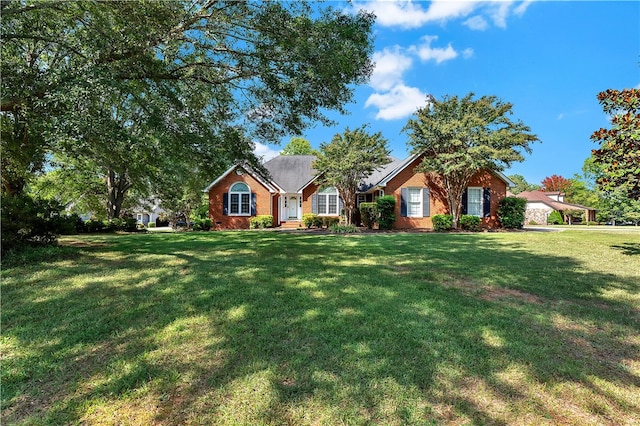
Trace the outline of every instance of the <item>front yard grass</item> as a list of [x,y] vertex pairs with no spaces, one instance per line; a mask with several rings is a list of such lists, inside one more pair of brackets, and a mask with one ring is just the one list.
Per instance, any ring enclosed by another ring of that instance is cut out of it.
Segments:
[[538,233],[306,235],[266,231],[65,237],[62,247],[31,253],[28,257],[2,260],[2,424],[426,424],[640,424],[640,233],[582,232]]

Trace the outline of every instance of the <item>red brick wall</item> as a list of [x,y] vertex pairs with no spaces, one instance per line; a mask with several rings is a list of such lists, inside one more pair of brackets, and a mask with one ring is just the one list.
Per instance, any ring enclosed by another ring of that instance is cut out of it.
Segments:
[[272,197],[272,194],[257,180],[252,176],[246,172],[241,175],[237,175],[234,170],[209,190],[209,216],[213,222],[214,229],[249,229],[249,216],[231,216],[223,214],[223,194],[229,192],[230,186],[237,182],[243,182],[248,185],[252,193],[256,193],[256,215],[273,215],[275,224],[277,221],[277,196]]
[[[449,214],[445,193],[437,181],[422,173],[414,173],[414,169],[420,164],[421,158],[418,158],[390,181],[385,188],[385,195],[393,195],[396,199],[396,207],[395,211],[396,219],[394,228],[398,229],[421,228],[433,228],[431,217],[437,214]],[[486,228],[498,227],[497,212],[500,200],[506,196],[506,184],[499,178],[490,172],[482,171],[473,176],[468,187],[491,187],[491,217],[482,219],[482,226]],[[428,187],[430,191],[430,217],[417,218],[401,216],[401,187]]]

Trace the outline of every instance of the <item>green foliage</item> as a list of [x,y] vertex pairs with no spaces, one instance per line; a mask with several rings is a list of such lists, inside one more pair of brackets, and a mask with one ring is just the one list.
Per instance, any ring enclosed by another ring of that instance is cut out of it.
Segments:
[[30,197],[26,195],[1,195],[1,216],[0,220],[1,232],[1,254],[14,250],[19,250],[31,246],[40,246],[55,245],[59,234],[69,230],[69,220],[61,214],[62,206],[54,200],[44,200]]
[[558,211],[554,210],[555,211],[551,212],[547,219],[547,224],[558,225],[565,223],[562,217],[562,216]]
[[482,170],[491,170],[502,171],[513,163],[524,160],[523,152],[531,153],[530,144],[538,140],[537,136],[530,133],[530,128],[519,121],[511,121],[509,117],[512,113],[512,104],[503,102],[494,96],[483,96],[475,101],[473,98],[475,94],[471,93],[462,98],[455,96],[445,96],[441,101],[431,97],[427,105],[419,109],[414,118],[410,119],[403,130],[409,134],[409,145],[413,154],[424,154],[421,164],[417,167],[417,171],[436,174],[442,177],[444,187],[449,188],[446,196],[448,208],[454,218],[454,226],[457,226],[461,211],[462,196],[472,176]]
[[359,233],[360,231],[358,227],[354,225],[342,224],[334,224],[328,227],[329,233],[342,234],[355,233]]
[[519,229],[523,227],[525,219],[526,204],[527,200],[523,198],[515,197],[506,197],[500,200],[498,211],[497,213],[498,219],[502,227],[509,229]]
[[307,214],[303,214],[302,219],[304,226],[308,229],[315,225],[318,216],[319,215],[310,213],[305,213]]
[[460,220],[460,225],[463,230],[474,231],[480,231],[481,227],[481,218],[476,216],[470,215],[461,215]]
[[312,148],[310,143],[308,140],[301,137],[292,137],[285,147],[283,149],[279,155],[313,155],[317,156],[319,153],[318,151]]
[[47,155],[52,153],[106,182],[103,194],[108,204],[107,217],[119,217],[123,201],[132,189],[144,197],[161,189],[170,176],[172,186],[178,186],[194,172],[212,175],[239,159],[259,163],[253,154],[253,140],[278,141],[286,134],[300,134],[307,127],[318,122],[332,124],[328,111],[344,112],[344,105],[353,98],[356,85],[366,82],[371,72],[373,14],[366,12],[353,13],[305,2],[234,2],[226,3],[177,0],[144,2],[2,2],[1,49],[2,175],[4,192],[20,193],[31,175],[41,170]]
[[378,215],[379,217],[377,203],[373,202],[362,202],[359,207],[361,218],[362,224],[368,228],[368,229],[372,229],[374,225],[378,220]]
[[510,191],[514,194],[518,194],[522,192],[536,190],[540,190],[540,185],[528,183],[525,178],[521,175],[517,174],[512,175],[508,176],[511,181],[516,184],[512,188],[511,186]]
[[432,217],[432,222],[434,231],[440,232],[449,231],[453,228],[453,216],[448,214],[439,214]]
[[391,230],[396,219],[394,212],[395,212],[396,200],[394,196],[390,195],[379,197],[376,200],[377,209],[379,214],[378,219],[379,229],[384,230]]
[[147,225],[148,228],[154,228],[156,227],[156,223],[154,222],[148,222]]
[[249,221],[250,229],[260,229],[269,228],[273,227],[273,215],[259,215],[254,217],[251,217]]
[[211,230],[212,224],[212,220],[208,218],[198,218],[193,221],[193,228],[191,228],[195,231],[207,231]]
[[336,187],[343,201],[347,224],[351,224],[355,208],[356,194],[362,181],[378,168],[388,163],[390,152],[387,146],[387,141],[380,132],[373,134],[368,134],[367,125],[351,131],[348,127],[342,134],[335,134],[330,143],[321,143],[320,152],[312,167],[321,172],[319,184]]
[[327,216],[323,216],[319,218],[321,219],[321,225],[317,227],[320,227],[329,228],[333,226],[337,225],[341,222],[339,217]]
[[[208,200],[203,200],[205,202],[202,202],[194,208],[191,211],[189,216],[191,220],[204,219],[208,219],[209,217],[209,207]],[[200,197],[201,199],[202,200],[202,197]]]
[[602,173],[598,178],[598,184],[604,191],[624,191],[628,198],[640,200],[640,89],[632,89],[616,90],[610,89],[598,94],[598,99],[605,113],[611,117],[611,129],[600,128],[591,135],[591,140],[600,144],[600,148],[593,151],[593,157],[600,167]]
[[568,217],[569,224],[571,224],[574,222],[583,220],[585,215],[585,211],[584,210],[576,209],[569,209],[563,211],[564,215]]

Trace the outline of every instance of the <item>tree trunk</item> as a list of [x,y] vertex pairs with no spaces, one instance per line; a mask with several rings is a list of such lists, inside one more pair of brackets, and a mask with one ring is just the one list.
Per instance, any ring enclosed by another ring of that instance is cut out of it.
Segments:
[[108,219],[112,219],[119,218],[126,193],[132,186],[127,180],[126,176],[122,174],[118,176],[114,170],[109,169],[107,173],[107,188],[108,192],[107,203],[107,215]]

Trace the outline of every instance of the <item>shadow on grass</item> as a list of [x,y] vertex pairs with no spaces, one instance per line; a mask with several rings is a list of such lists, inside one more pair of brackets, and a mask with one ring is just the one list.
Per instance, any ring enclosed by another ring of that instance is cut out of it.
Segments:
[[[8,423],[37,419],[50,423],[92,422],[86,404],[128,400],[129,417],[151,415],[150,422],[173,424],[192,422],[304,424],[308,423],[437,423],[467,419],[474,423],[507,424],[517,420],[518,413],[548,419],[630,420],[640,418],[638,402],[611,388],[638,389],[640,378],[628,366],[640,350],[637,339],[638,308],[624,298],[613,300],[602,295],[611,288],[637,294],[639,282],[589,270],[570,256],[537,255],[521,242],[506,243],[486,235],[393,234],[346,237],[233,232],[212,234],[154,235],[105,238],[111,245],[83,248],[75,262],[32,265],[25,278],[17,278],[24,270],[7,271],[8,284],[3,278],[3,331],[17,355],[3,369],[3,417]],[[570,401],[571,410],[565,408],[567,394],[585,395]]]
[[640,255],[640,243],[622,243],[624,244],[617,245],[613,245],[612,247],[619,250],[624,254],[629,256]]

